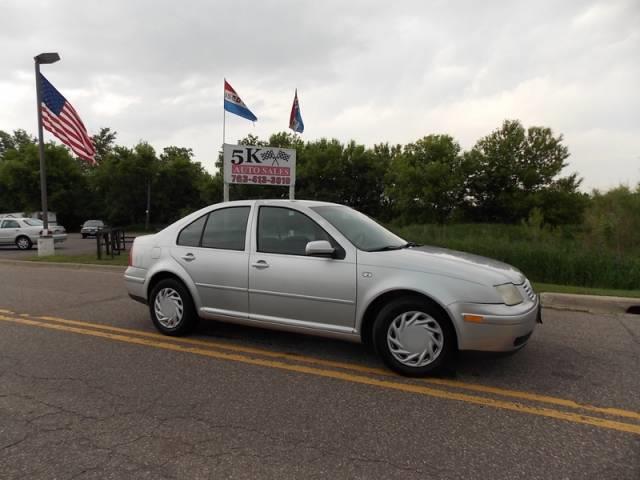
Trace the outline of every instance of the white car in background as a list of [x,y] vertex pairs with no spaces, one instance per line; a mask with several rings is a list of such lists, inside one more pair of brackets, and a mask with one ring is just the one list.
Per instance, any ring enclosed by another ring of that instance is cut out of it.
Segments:
[[[0,220],[0,245],[13,245],[22,250],[27,250],[32,248],[33,244],[37,244],[37,241],[43,229],[43,223],[41,220],[32,218],[14,218],[6,217]],[[59,225],[49,226],[55,243],[64,242],[67,238],[67,234],[65,228]]]

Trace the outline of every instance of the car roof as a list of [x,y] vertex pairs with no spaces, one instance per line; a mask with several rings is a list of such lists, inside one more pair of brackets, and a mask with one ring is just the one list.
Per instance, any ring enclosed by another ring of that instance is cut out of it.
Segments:
[[[226,202],[223,203],[230,206],[237,205],[243,205],[243,206],[256,204],[259,205],[297,206],[298,205],[307,207],[322,206],[345,206],[340,204],[335,203],[311,200],[269,199],[260,199],[258,200],[241,200]],[[223,205],[221,203],[216,205]]]

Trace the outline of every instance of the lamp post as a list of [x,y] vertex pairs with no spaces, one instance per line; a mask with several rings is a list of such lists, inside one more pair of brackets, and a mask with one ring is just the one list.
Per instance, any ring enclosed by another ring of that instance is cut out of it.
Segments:
[[43,218],[43,235],[49,238],[48,221],[47,187],[46,182],[46,164],[45,159],[43,138],[42,115],[41,107],[42,103],[42,95],[40,77],[40,64],[51,64],[60,60],[60,55],[54,51],[49,53],[42,53],[34,57],[35,69],[37,104],[38,133],[39,141],[40,178],[41,184],[41,198]]

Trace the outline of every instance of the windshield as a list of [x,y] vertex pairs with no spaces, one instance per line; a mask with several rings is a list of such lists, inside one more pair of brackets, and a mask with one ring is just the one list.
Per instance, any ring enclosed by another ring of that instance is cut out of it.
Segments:
[[103,222],[98,220],[88,220],[90,221],[86,221],[84,224],[85,227],[94,226],[103,226]]
[[359,249],[367,251],[388,250],[403,248],[408,243],[380,225],[372,219],[361,213],[348,207],[336,206],[320,206],[311,208],[325,219],[332,225],[354,245]]
[[24,223],[30,226],[42,226],[43,224],[42,220],[36,219],[23,219]]

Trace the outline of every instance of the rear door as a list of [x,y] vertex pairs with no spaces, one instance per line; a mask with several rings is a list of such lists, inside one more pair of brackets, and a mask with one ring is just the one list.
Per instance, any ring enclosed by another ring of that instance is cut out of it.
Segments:
[[248,317],[248,264],[249,256],[247,244],[247,227],[251,207],[247,205],[219,208],[204,215],[187,226],[179,233],[175,247],[171,248],[173,258],[185,269],[191,278],[199,294],[204,311],[211,314],[244,317]]
[[5,244],[13,244],[20,230],[20,226],[17,220],[11,219],[5,219],[0,222],[0,243]]

